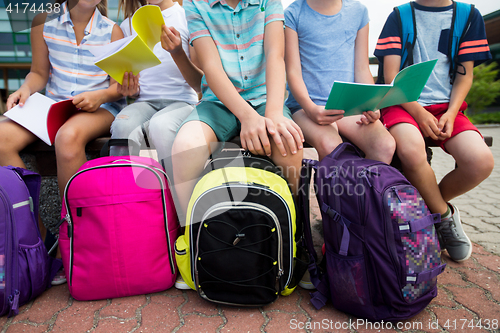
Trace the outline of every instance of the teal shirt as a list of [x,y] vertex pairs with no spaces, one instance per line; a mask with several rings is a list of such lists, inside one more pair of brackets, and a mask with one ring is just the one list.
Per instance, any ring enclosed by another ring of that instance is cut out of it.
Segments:
[[[255,106],[266,101],[266,64],[264,50],[264,29],[267,24],[274,21],[284,21],[283,7],[280,0],[241,0],[235,9],[226,4],[226,0],[185,0],[183,4],[186,14],[191,44],[195,39],[208,36],[213,38],[221,59],[222,65],[227,75],[241,96]],[[202,77],[202,85],[203,101],[219,101],[208,85],[205,77]]]

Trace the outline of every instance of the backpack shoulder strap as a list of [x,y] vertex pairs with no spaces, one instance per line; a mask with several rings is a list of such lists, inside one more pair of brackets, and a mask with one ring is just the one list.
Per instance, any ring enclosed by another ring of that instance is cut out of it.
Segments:
[[461,43],[465,34],[468,30],[470,26],[472,18],[472,14],[474,9],[474,5],[461,2],[457,2],[453,1],[453,11],[452,22],[450,30],[450,35],[449,44],[448,55],[450,62],[450,69],[449,73],[452,84],[456,75],[458,61],[458,51]]
[[401,31],[400,32],[402,49],[401,50],[401,64],[400,69],[404,69],[403,68],[413,64],[413,48],[415,44],[417,35],[416,31],[416,27],[413,2],[411,2],[395,7],[394,9],[399,19],[400,27]]

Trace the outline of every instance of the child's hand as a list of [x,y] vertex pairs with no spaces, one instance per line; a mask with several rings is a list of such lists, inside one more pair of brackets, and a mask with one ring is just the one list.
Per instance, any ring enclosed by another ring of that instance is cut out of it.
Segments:
[[117,83],[117,91],[118,93],[123,95],[124,96],[134,96],[138,95],[140,90],[139,81],[139,73],[136,77],[132,72],[125,72],[124,75],[122,84]]
[[253,112],[244,119],[240,119],[241,125],[240,137],[241,141],[242,148],[248,150],[254,154],[271,156],[271,147],[267,132],[268,132],[267,127],[273,124],[271,120],[261,116],[257,112]]
[[182,42],[180,34],[174,27],[166,27],[166,25],[163,25],[162,27],[161,44],[163,48],[164,49],[169,52],[173,54],[178,52],[183,49],[182,48]]
[[278,148],[282,156],[286,156],[286,149],[283,142],[282,137],[284,138],[289,150],[292,154],[296,154],[298,150],[303,149],[303,143],[305,140],[302,131],[298,125],[294,121],[289,119],[282,115],[267,118],[273,121],[273,126],[268,126],[268,132],[272,137]]
[[96,91],[91,91],[82,93],[77,95],[73,97],[73,103],[79,110],[87,112],[95,112],[99,108],[102,103],[102,99],[103,93],[100,89]]
[[339,120],[343,118],[344,110],[326,110],[324,106],[315,105],[315,107],[308,109],[304,109],[304,111],[308,116],[311,119],[315,122],[320,125],[328,125]]
[[442,129],[441,130],[440,134],[438,134],[438,139],[440,140],[444,140],[451,137],[451,135],[453,131],[455,118],[456,118],[456,115],[449,113],[451,112],[447,112],[443,114],[438,123],[438,127]]
[[378,111],[371,111],[363,112],[363,114],[360,119],[356,123],[360,125],[364,125],[362,124],[368,125],[376,121],[380,118],[380,111],[376,110]]
[[6,103],[7,109],[8,110],[9,110],[18,104],[22,107],[26,101],[31,94],[29,88],[25,86],[21,86],[20,89],[19,89],[10,95]]
[[415,119],[417,122],[424,136],[425,137],[429,137],[434,140],[438,140],[438,137],[441,133],[441,127],[439,127],[438,120],[430,113],[424,109],[418,115]]

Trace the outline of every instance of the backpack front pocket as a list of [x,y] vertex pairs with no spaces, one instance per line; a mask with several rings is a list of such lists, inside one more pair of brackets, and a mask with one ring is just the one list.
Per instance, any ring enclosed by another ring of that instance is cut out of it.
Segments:
[[45,290],[48,284],[49,275],[48,274],[48,258],[47,251],[41,239],[40,239],[38,243],[32,246],[26,245],[19,245],[19,272],[29,272],[29,274],[19,274],[21,288],[19,288],[20,292],[20,299],[27,301],[40,294]]
[[218,215],[214,214],[210,216],[201,223],[198,234],[197,244],[198,251],[195,257],[196,284],[200,295],[209,300],[216,299],[220,302],[231,304],[260,305],[271,303],[278,297],[279,289],[279,278],[282,272],[282,257],[281,231],[279,223],[267,212],[257,210],[253,207],[234,207]]
[[369,318],[374,316],[372,305],[370,299],[368,281],[366,273],[365,260],[364,255],[350,256],[344,256],[328,251],[326,253],[327,266],[332,302],[335,307],[340,306],[336,303],[338,299],[342,302],[341,306],[346,312],[355,313],[366,312],[365,316]]

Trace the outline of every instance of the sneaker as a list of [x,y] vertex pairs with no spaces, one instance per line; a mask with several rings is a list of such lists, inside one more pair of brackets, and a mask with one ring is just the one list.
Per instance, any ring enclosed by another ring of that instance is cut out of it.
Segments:
[[175,288],[182,290],[190,290],[191,288],[183,279],[181,275],[179,274],[175,282]]
[[441,240],[442,248],[447,250],[449,255],[454,261],[459,262],[466,260],[471,256],[472,250],[472,245],[469,239],[463,230],[458,209],[453,205],[449,205],[452,211],[452,215],[446,218],[442,219],[440,223],[436,224],[436,229]]
[[64,268],[61,268],[56,274],[51,282],[51,285],[56,286],[56,285],[60,285],[66,283],[67,281]]
[[316,289],[314,285],[310,280],[310,276],[308,271],[306,271],[300,282],[297,284],[302,288],[308,290],[312,290]]

